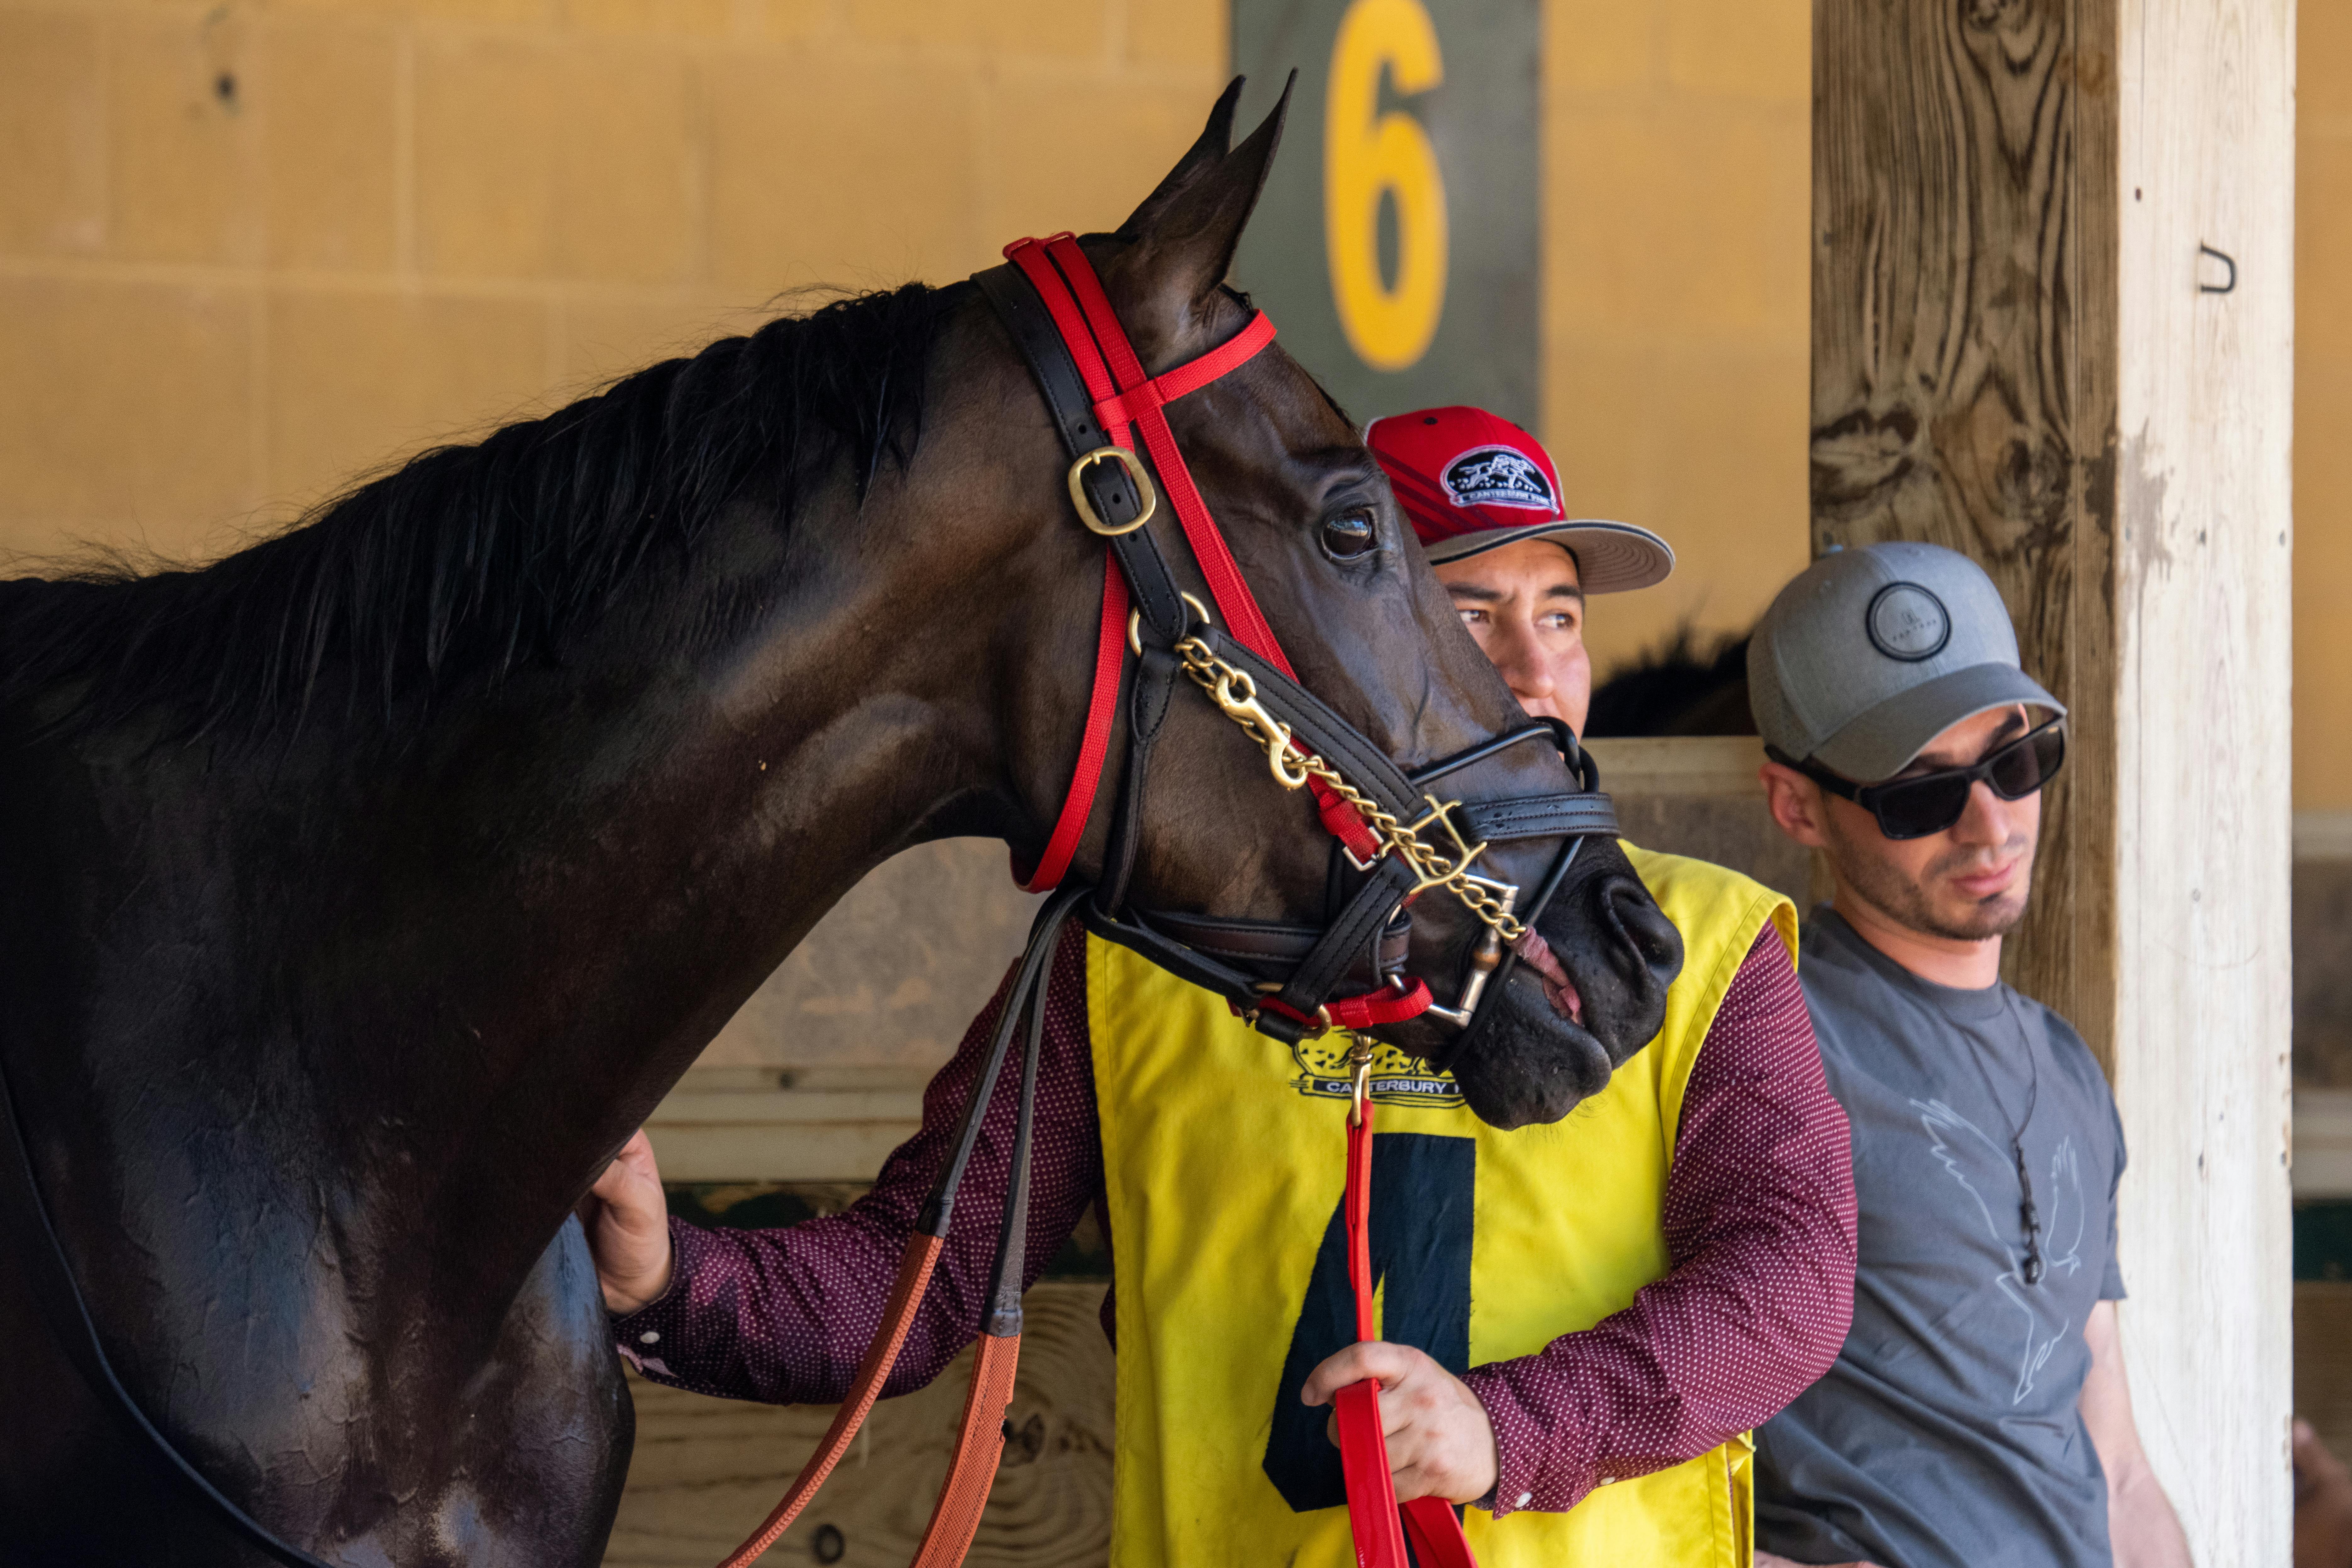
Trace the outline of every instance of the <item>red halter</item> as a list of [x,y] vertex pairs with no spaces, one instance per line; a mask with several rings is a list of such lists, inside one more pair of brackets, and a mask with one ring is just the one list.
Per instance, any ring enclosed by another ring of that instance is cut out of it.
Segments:
[[[1243,644],[1293,679],[1297,679],[1189,472],[1163,411],[1164,405],[1210,384],[1246,363],[1274,339],[1275,327],[1262,311],[1226,343],[1156,378],[1147,376],[1088,260],[1071,235],[1065,232],[1042,241],[1023,238],[1003,251],[1037,290],[1087,386],[1097,416],[1116,444],[1134,451],[1137,426],[1224,623]],[[1060,883],[1093,810],[1101,780],[1126,650],[1127,586],[1107,548],[1103,601],[1093,690],[1076,768],[1044,856],[1021,886],[1029,892],[1050,890]],[[1323,824],[1360,862],[1378,857],[1382,847],[1360,814],[1317,779],[1310,780]],[[1357,1028],[1418,1014],[1418,1006],[1408,1013],[1352,1023]]]
[[[1236,638],[1294,680],[1296,676],[1190,475],[1162,408],[1245,363],[1274,339],[1275,328],[1261,310],[1240,333],[1214,350],[1154,378],[1147,376],[1082,249],[1066,232],[1042,241],[1025,238],[1003,249],[1042,298],[1094,401],[1095,415],[1112,441],[1132,451],[1137,426],[1222,616]],[[1094,686],[1078,763],[1045,852],[1024,889],[1047,891],[1061,882],[1098,793],[1125,657],[1129,593],[1108,549]],[[1335,1404],[1357,1560],[1361,1568],[1405,1568],[1408,1563],[1378,1405],[1379,1385],[1370,1380],[1339,1390]],[[1377,1339],[1368,1244],[1371,1105],[1360,1093],[1350,1118],[1345,1211],[1360,1341]],[[1427,1568],[1475,1568],[1457,1518],[1444,1500],[1423,1497],[1403,1506],[1402,1521]],[[1321,1022],[1359,1030],[1417,1016],[1431,1004],[1427,986],[1418,980],[1408,992],[1381,991],[1328,1002]],[[1383,847],[1357,809],[1310,775],[1322,823],[1360,863],[1379,857]]]

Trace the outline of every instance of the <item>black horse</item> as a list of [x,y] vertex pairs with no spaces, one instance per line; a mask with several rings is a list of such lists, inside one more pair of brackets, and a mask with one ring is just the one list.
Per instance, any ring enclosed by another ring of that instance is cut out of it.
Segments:
[[[1062,500],[1065,460],[1026,368],[973,289],[908,287],[841,301],[640,373],[551,416],[426,455],[324,507],[309,523],[205,569],[0,583],[0,1053],[40,1184],[106,1348],[137,1402],[204,1474],[277,1532],[338,1563],[593,1564],[600,1555],[631,1448],[631,1415],[572,1205],[749,992],[867,868],[928,837],[992,835],[1034,861],[1071,773],[1092,662],[1104,553]],[[1523,720],[1423,563],[1355,430],[1278,348],[1170,411],[1194,472],[1306,684],[1403,763],[1446,754]],[[74,1374],[27,1291],[23,1257],[0,1267],[0,1563],[257,1563]],[[1679,944],[1612,843],[1591,844],[1539,926],[1584,1002],[1574,1024],[1522,964],[1483,1047],[1454,1064],[1477,1112],[1502,1125],[1559,1118],[1655,1031]],[[1181,693],[1161,741],[1133,887],[1154,907],[1310,922],[1324,906],[1327,854],[1307,798],[1274,786],[1263,753],[1197,693]],[[1231,337],[1247,310],[1221,282],[1276,144],[1275,121],[1229,153],[1230,90],[1201,141],[1118,232],[1085,242],[1140,352],[1155,373]],[[1416,970],[1458,974],[1477,929],[1451,900],[1421,901]],[[1514,794],[1566,788],[1559,761],[1521,745],[1495,765]],[[1385,1032],[1423,1055],[1453,1048],[1442,1026],[1422,1019]],[[1492,853],[1505,875],[1539,873],[1549,842]],[[1089,828],[1074,875],[1102,865],[1108,810]]]

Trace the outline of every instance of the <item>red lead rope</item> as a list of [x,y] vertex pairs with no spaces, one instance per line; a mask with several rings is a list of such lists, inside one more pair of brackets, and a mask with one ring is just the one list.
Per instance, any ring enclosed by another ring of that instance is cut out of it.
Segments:
[[[1457,1515],[1442,1498],[1424,1496],[1398,1506],[1379,1407],[1380,1384],[1368,1379],[1337,1391],[1334,1402],[1352,1537],[1359,1568],[1408,1568],[1403,1535],[1409,1532],[1421,1568],[1477,1568]],[[1380,1338],[1374,1310],[1374,1285],[1369,1254],[1369,1213],[1372,1152],[1372,1101],[1362,1099],[1360,1116],[1351,1111],[1348,1138],[1348,1164],[1343,1212],[1349,1270],[1360,1342]]]
[[[1051,316],[1095,402],[1095,413],[1114,442],[1133,451],[1139,427],[1162,491],[1172,505],[1225,625],[1246,647],[1295,679],[1296,675],[1190,475],[1163,411],[1165,405],[1200,389],[1246,363],[1275,338],[1272,321],[1259,311],[1235,338],[1155,379],[1147,375],[1083,250],[1066,232],[1042,241],[1024,238],[1003,252],[1032,283]],[[1107,549],[1105,589],[1093,690],[1076,768],[1044,855],[1023,886],[1028,891],[1049,891],[1062,880],[1092,812],[1105,764],[1124,652],[1128,589]],[[1309,779],[1322,823],[1362,863],[1377,858],[1383,847],[1360,813],[1318,779]]]

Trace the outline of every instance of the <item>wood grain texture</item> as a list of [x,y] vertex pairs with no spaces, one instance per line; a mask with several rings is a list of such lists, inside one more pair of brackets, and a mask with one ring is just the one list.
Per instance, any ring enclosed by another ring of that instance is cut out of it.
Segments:
[[[968,1563],[974,1567],[1087,1568],[1108,1562],[1110,1521],[1113,1365],[1097,1314],[1105,1285],[1045,1281],[1029,1291],[1016,1393],[1008,1417],[1013,1433]],[[607,1568],[710,1568],[756,1527],[789,1484],[831,1420],[831,1406],[776,1407],[688,1394],[631,1376],[638,1431],[631,1472],[604,1562]],[[840,1568],[901,1568],[914,1554],[946,1471],[972,1360],[969,1349],[923,1391],[878,1404],[839,1468],[803,1516],[762,1561],[784,1568],[818,1562],[817,1538],[829,1527],[840,1534]]]
[[[2291,1113],[2291,472],[2293,411],[2294,0],[2118,0],[2116,89],[2120,213],[2116,298],[2116,642],[2117,954],[2116,1085],[2134,1163],[2124,1190],[2126,1352],[2145,1437],[2207,1568],[2290,1560],[2291,1223],[2287,1132]],[[2200,292],[2200,243],[2236,258],[2235,292]]]
[[[2011,947],[2015,981],[2071,1016],[2104,1055],[2133,1155],[2122,1198],[2125,1343],[2142,1435],[2204,1567],[2289,1561],[2289,592],[2293,312],[2294,0],[1816,0],[1814,546],[1916,538],[1958,548],[1988,567],[2016,618],[2025,661],[2073,710],[2074,758],[2046,814],[2035,909]],[[2236,258],[2235,292],[2200,292],[2200,243]]]
[[2104,828],[2114,809],[2113,639],[2109,605],[2116,437],[2112,30],[2091,0],[1948,0],[1939,4],[1816,0],[1811,503],[1814,552],[1896,539],[1939,542],[1978,560],[2000,588],[2017,627],[2023,665],[2069,708],[2074,728],[2068,769],[2048,795],[2032,908],[2005,965],[2011,982],[2069,1016],[2105,1061],[2112,1043],[2114,880]]

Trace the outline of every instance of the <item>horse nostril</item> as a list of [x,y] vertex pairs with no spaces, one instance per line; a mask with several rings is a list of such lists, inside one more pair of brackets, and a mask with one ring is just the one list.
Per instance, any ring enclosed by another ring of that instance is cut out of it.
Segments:
[[1662,987],[1672,983],[1682,968],[1684,950],[1680,933],[1638,880],[1613,880],[1603,892],[1604,905],[1631,946]]

